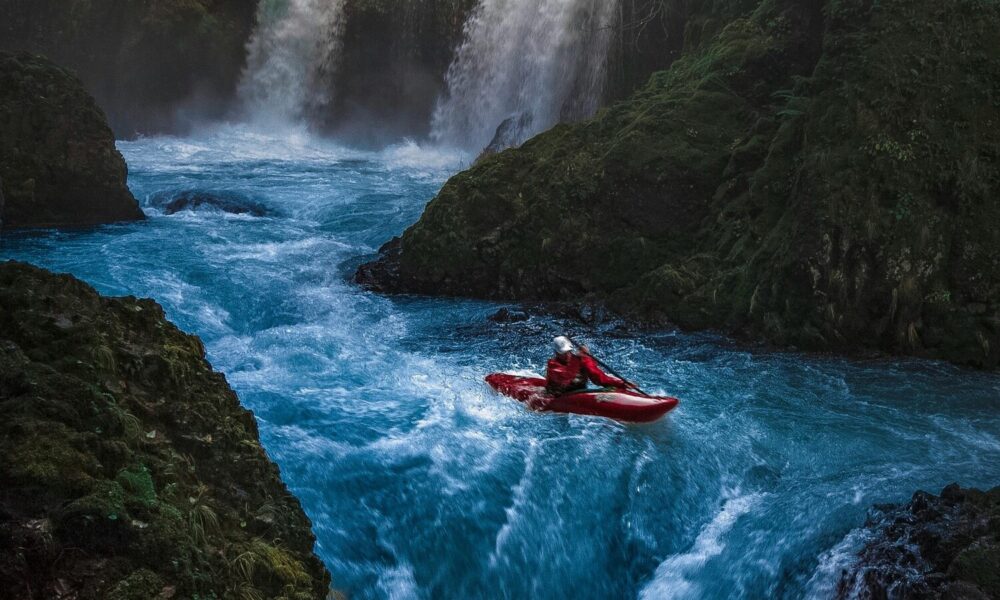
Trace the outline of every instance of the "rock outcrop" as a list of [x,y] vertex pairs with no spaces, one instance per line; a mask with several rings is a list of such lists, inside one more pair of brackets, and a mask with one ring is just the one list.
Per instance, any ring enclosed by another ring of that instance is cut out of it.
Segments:
[[881,598],[986,600],[1000,597],[1000,488],[985,492],[950,485],[938,496],[918,491],[906,506],[884,506],[876,508],[866,526],[873,530],[875,537],[863,549],[856,564],[841,577],[837,598]]
[[143,219],[143,215],[126,184],[127,167],[123,158],[116,148],[113,136],[100,109],[72,74],[47,60],[33,55],[0,53],[0,178],[5,201],[1,218],[4,228],[84,226],[111,222]]
[[0,455],[0,588],[8,599],[74,599],[265,598],[300,600],[326,598],[330,577],[314,553],[310,522],[260,445],[256,423],[220,374],[210,368],[200,339],[183,333],[165,319],[161,306],[150,300],[100,297],[92,288],[68,275],[55,275],[28,265],[10,262],[0,265]]
[[158,0],[154,2],[90,2],[58,0],[6,0],[0,4],[0,50],[28,51],[46,56],[76,72],[107,114],[117,137],[183,129],[184,125],[224,114],[229,109],[246,57],[245,46],[255,24],[257,0]]
[[1000,232],[1000,125],[1000,5],[969,0],[941,3],[930,0],[762,0],[702,3],[687,16],[683,56],[636,94],[585,123],[559,126],[516,149],[491,157],[451,179],[390,253],[361,272],[380,289],[523,300],[597,299],[632,318],[694,329],[713,328],[815,351],[875,350],[942,359],[989,369],[1000,364]]
[[378,145],[403,136],[421,136],[427,134],[436,101],[445,90],[444,80],[456,46],[461,42],[465,22],[476,0],[409,0],[387,3],[380,0],[347,0],[344,5],[342,42],[338,65],[330,84],[334,101],[328,112],[317,119],[323,128],[355,142]]

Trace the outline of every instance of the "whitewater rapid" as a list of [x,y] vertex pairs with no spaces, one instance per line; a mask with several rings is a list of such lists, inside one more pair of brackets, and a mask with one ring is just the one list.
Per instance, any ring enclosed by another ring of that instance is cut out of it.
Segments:
[[[867,362],[747,349],[716,336],[634,331],[613,324],[594,330],[543,316],[505,325],[488,321],[497,304],[465,300],[377,296],[349,283],[357,263],[418,218],[424,205],[468,157],[404,144],[378,152],[357,152],[294,130],[266,135],[243,127],[225,127],[190,138],[151,138],[119,144],[130,166],[130,184],[150,220],[83,231],[6,233],[0,244],[0,259],[16,258],[79,276],[107,294],[153,296],[179,326],[204,338],[210,359],[258,417],[263,443],[315,525],[318,553],[332,571],[335,584],[353,598],[826,598],[865,537],[861,527],[870,504],[905,500],[918,488],[936,491],[951,482],[988,487],[1000,482],[1000,377],[909,359]],[[635,381],[683,399],[680,408],[660,423],[638,427],[592,418],[532,413],[516,402],[487,392],[481,377],[495,370],[541,371],[552,335],[566,331],[585,340]],[[263,216],[223,213],[205,207],[166,214],[161,199],[191,193],[220,194],[261,207]]]

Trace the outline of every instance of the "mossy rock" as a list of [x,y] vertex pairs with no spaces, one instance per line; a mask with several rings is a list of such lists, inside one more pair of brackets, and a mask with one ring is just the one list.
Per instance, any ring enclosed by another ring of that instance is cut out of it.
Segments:
[[5,228],[87,226],[118,221],[140,220],[144,216],[126,184],[127,169],[123,158],[116,148],[114,138],[103,113],[75,76],[45,59],[27,54],[9,54],[0,52],[0,183],[2,187],[0,207],[0,224]]
[[918,491],[905,506],[882,506],[875,509],[866,526],[872,530],[856,561],[842,576],[837,597],[887,597],[962,599],[1000,598],[1000,487],[986,492],[951,484],[938,496]]
[[[131,298],[103,298],[81,281],[11,261],[0,266],[0,453],[6,457],[0,468],[0,587],[13,598],[51,597],[71,591],[80,600],[104,598],[326,598],[331,577],[315,555],[310,522],[260,446],[256,424],[221,375],[206,362],[203,344],[170,324],[156,302]],[[263,558],[249,580],[233,566],[248,549]],[[270,519],[254,518],[266,506]]]
[[359,280],[381,290],[524,300],[575,301],[601,299],[627,317],[691,328],[711,328],[809,350],[881,352],[936,358],[987,369],[1000,366],[1000,231],[993,225],[1000,215],[1000,3],[979,1],[761,0],[688,4],[686,45],[680,57],[635,94],[584,123],[558,126],[515,149],[492,156],[451,179],[389,254],[359,270]]

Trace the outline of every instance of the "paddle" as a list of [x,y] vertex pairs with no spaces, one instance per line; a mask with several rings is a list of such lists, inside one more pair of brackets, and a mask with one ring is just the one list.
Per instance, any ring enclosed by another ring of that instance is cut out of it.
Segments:
[[[653,397],[649,394],[638,387],[638,386],[627,379],[610,366],[592,354],[588,350],[586,352],[599,366],[612,375],[631,385],[631,389],[632,389],[647,397]],[[579,349],[583,349],[584,346],[575,341],[572,337],[566,335],[565,337],[575,346]]]

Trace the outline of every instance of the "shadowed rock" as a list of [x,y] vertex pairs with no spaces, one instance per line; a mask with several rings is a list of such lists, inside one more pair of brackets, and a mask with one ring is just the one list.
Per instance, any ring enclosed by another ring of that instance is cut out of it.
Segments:
[[875,509],[866,526],[876,531],[876,537],[865,545],[856,564],[841,577],[837,598],[964,599],[968,600],[1000,598],[1000,487],[987,492],[961,488],[954,484],[945,488],[939,497],[923,492],[916,492],[909,504],[902,506],[883,506]]
[[308,519],[261,446],[255,417],[242,406],[224,376],[211,368],[200,340],[177,329],[153,300],[105,297],[72,276],[53,274],[23,263],[0,263],[0,473],[0,588],[5,599],[67,599],[270,598],[290,600],[321,600],[329,594],[329,574],[313,552],[314,539]]
[[88,226],[119,221],[141,220],[144,216],[126,184],[127,168],[101,110],[72,74],[43,58],[26,54],[0,54],[0,175],[6,200],[2,217],[4,228]]

